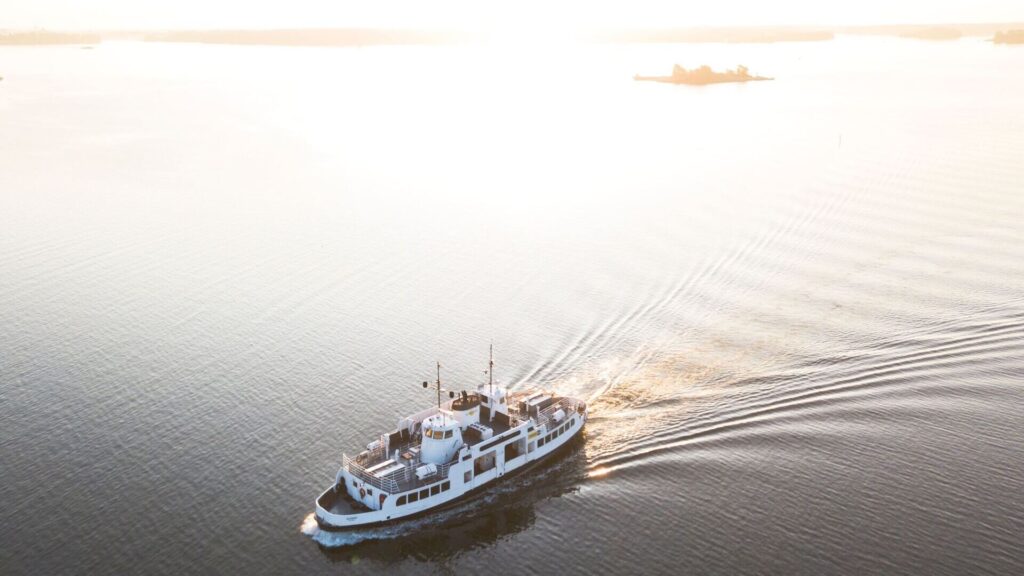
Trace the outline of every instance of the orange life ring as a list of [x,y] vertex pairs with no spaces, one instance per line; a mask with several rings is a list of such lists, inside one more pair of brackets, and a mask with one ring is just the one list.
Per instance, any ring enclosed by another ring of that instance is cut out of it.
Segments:
[[365,497],[366,493],[365,489],[361,487],[359,491],[360,492],[360,496],[361,498]]

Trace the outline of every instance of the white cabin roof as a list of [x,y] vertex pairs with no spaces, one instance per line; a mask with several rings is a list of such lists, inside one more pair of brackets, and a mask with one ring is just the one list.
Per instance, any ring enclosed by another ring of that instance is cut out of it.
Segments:
[[449,430],[459,426],[455,418],[445,413],[441,413],[430,417],[423,421],[423,426],[424,430],[428,428],[438,430]]

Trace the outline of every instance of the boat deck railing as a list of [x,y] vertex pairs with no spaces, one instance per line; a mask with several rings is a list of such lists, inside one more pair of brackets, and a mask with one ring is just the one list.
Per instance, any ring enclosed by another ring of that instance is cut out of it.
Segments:
[[[437,472],[421,481],[415,474],[416,468],[422,464],[418,455],[411,460],[404,462],[398,461],[403,464],[403,468],[380,478],[366,468],[387,460],[387,453],[382,449],[364,452],[354,458],[343,454],[343,468],[356,478],[388,494],[393,494],[415,489],[421,486],[432,484],[447,477],[450,467],[458,460],[436,466]],[[410,443],[396,447],[400,454],[405,452],[414,445]]]
[[365,483],[375,487],[384,492],[389,493],[399,492],[397,480],[393,477],[396,475],[390,475],[383,477],[378,477],[367,471],[367,469],[358,463],[356,459],[352,458],[345,454],[343,457],[343,468],[351,474],[361,480]]
[[585,408],[585,402],[570,398],[562,397],[551,405],[542,410],[535,419],[538,426],[544,426],[549,429],[556,423],[553,415],[561,409],[564,413],[563,419],[569,418],[575,413],[582,413]]

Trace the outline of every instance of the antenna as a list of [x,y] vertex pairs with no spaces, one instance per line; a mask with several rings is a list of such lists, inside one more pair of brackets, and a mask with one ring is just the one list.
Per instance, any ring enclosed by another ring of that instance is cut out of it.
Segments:
[[489,394],[492,399],[493,397],[493,369],[494,365],[493,356],[493,341],[490,344],[490,354],[488,376],[489,374]]
[[[438,360],[436,364],[437,374],[437,378],[435,383],[435,387],[437,392],[437,403],[439,411],[441,407],[441,394],[442,390],[448,392],[449,398],[453,398],[455,393],[453,391],[441,388],[441,383],[440,372],[441,366]],[[422,381],[422,387],[426,389],[431,385],[426,381]]]

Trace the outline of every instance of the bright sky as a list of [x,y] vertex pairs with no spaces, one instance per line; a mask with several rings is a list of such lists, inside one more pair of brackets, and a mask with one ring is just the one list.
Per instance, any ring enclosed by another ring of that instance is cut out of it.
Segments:
[[491,2],[482,0],[116,0],[3,0],[0,12],[0,28],[82,29],[87,28],[278,28],[301,27],[451,27],[473,29],[555,29],[622,26],[783,25],[845,25],[866,24],[1024,21],[1024,1],[1020,0],[666,0],[520,0],[513,2]]

